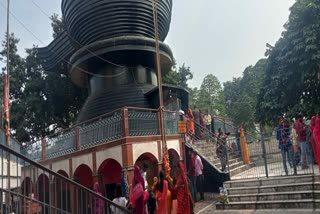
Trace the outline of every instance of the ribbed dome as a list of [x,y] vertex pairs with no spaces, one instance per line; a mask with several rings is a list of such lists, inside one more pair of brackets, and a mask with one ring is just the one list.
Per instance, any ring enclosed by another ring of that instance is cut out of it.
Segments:
[[[141,36],[150,38],[154,38],[153,12],[152,7],[152,0],[62,0],[62,12],[69,32],[71,36],[83,45],[90,44],[97,41],[122,36]],[[169,30],[171,18],[172,0],[158,0],[159,39],[163,42],[166,37]]]

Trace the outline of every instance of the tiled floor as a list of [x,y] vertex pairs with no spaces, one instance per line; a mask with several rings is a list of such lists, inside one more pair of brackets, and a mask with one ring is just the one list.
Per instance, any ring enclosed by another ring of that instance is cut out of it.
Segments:
[[207,211],[211,211],[216,209],[215,208],[216,199],[205,198],[205,200],[203,201],[197,202],[195,205],[195,214],[206,213],[211,213]]

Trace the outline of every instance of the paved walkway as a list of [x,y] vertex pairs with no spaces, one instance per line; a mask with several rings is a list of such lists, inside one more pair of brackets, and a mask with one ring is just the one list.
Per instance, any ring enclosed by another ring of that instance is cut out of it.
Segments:
[[218,194],[212,193],[205,193],[205,199],[204,201],[200,201],[196,203],[195,204],[195,214],[202,213],[207,210],[208,210],[213,206],[215,210],[215,203],[217,199]]

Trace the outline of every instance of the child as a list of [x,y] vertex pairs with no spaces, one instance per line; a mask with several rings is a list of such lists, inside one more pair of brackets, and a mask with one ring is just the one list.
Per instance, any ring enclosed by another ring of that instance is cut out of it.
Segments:
[[[126,207],[128,201],[127,200],[125,197],[122,197],[122,188],[120,184],[117,184],[116,187],[115,194],[115,198],[112,202],[120,206],[125,207]],[[113,214],[123,214],[124,212],[117,208],[112,205],[110,207]]]

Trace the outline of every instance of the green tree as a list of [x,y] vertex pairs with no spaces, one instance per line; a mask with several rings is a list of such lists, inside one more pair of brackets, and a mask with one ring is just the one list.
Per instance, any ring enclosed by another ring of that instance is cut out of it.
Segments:
[[170,71],[166,73],[162,76],[162,82],[165,84],[174,85],[178,86],[179,84],[179,78],[176,68],[175,64]]
[[199,90],[196,86],[195,88],[191,88],[189,91],[189,106],[193,107],[191,106],[196,105],[199,99]]
[[[10,99],[11,127],[11,131],[16,129],[16,127],[25,125],[18,121],[19,115],[23,115],[24,109],[23,107],[18,105],[22,102],[25,85],[26,78],[25,67],[25,60],[18,55],[17,43],[18,44],[20,40],[16,38],[14,34],[11,34],[9,42],[10,58]],[[0,61],[6,65],[2,68],[3,72],[7,72],[7,66],[6,68],[7,58],[7,35],[6,38],[2,43],[2,48],[3,48],[0,52]],[[4,83],[4,73],[0,73],[0,84],[3,89]],[[3,97],[3,90],[1,90],[1,97]]]
[[317,78],[320,71],[319,67],[320,53],[320,45],[319,41],[320,35],[320,1],[316,0],[298,0],[291,8],[288,22],[285,25],[285,30],[282,34],[282,36],[274,46],[268,45],[268,49],[266,53],[268,57],[268,61],[265,74],[265,79],[260,92],[257,105],[256,115],[259,121],[266,123],[273,123],[278,115],[286,114],[291,116],[298,112],[302,112],[306,114],[312,114],[320,108],[320,82]]
[[[87,96],[87,90],[76,87],[65,73],[63,68],[54,72],[44,72],[37,56],[37,46],[26,50],[27,55],[25,59],[19,56],[17,52],[17,45],[19,41],[12,33],[10,40],[10,89],[11,111],[11,127],[14,135],[20,142],[27,142],[39,139],[42,135],[48,135],[54,133],[59,130],[67,128],[71,126],[75,120]],[[0,61],[6,62],[6,42],[2,42],[3,49],[0,53]],[[53,24],[58,26],[60,22]],[[0,81],[3,81],[3,76]]]
[[188,81],[193,79],[193,74],[190,70],[190,67],[189,66],[185,66],[185,64],[184,64],[180,67],[179,68],[177,74],[178,74],[179,82],[179,86],[180,86],[186,89],[189,89],[188,85]]
[[266,64],[266,59],[262,59],[257,62],[255,66],[250,66],[245,69],[243,73],[243,76],[239,78],[235,78],[231,81],[224,83],[224,92],[226,104],[226,109],[227,115],[235,120],[238,125],[243,124],[248,129],[254,128],[255,117],[257,98],[259,94],[262,83],[263,83]]
[[208,74],[204,79],[201,85],[199,92],[199,96],[197,102],[200,109],[205,110],[209,110],[209,112],[215,115],[220,116],[225,116],[225,104],[223,90],[221,85],[217,77],[211,74]]
[[185,66],[185,64],[182,65],[182,66],[177,69],[175,65],[168,73],[166,73],[163,77],[163,83],[167,84],[176,85],[184,88],[189,90],[190,89],[188,86],[188,81],[193,79],[193,74],[190,70],[190,67]]
[[58,14],[54,14],[50,17],[51,21],[51,25],[53,30],[53,38],[55,38],[61,33],[65,32],[65,24],[62,18],[60,18]]

